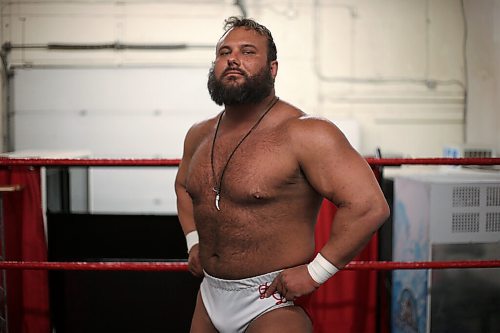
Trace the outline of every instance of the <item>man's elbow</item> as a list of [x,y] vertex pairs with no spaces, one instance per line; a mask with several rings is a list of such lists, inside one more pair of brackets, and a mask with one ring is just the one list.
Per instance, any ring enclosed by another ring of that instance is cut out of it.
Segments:
[[375,228],[376,229],[377,229],[389,218],[390,214],[390,208],[386,200],[385,199],[381,199],[374,203],[373,203],[372,207],[368,210],[368,213],[373,224]]
[[183,181],[177,176],[175,179],[174,184],[174,189],[177,196],[179,196],[180,193],[182,193],[186,192],[186,187]]

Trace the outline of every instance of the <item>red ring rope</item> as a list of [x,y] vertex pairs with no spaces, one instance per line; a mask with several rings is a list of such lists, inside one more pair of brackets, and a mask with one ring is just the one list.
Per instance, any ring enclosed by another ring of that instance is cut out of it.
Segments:
[[390,166],[413,165],[500,165],[500,158],[366,158],[368,163],[373,166]]
[[155,166],[153,167],[162,166],[178,166],[181,160],[177,159],[62,159],[40,158],[0,158],[0,166],[59,166],[104,167],[134,167],[141,166],[148,167]]
[[[0,158],[0,166],[65,166],[98,167],[135,167],[140,166],[144,167],[173,166],[179,166],[180,159],[88,159],[59,159],[37,158]],[[366,158],[366,161],[373,166],[390,166],[413,165],[500,165],[500,158]]]
[[[181,262],[131,263],[113,262],[100,263],[78,262],[30,262],[2,261],[0,265],[0,269],[60,270],[124,270],[147,271],[187,271],[187,263]],[[134,167],[141,166],[146,167],[155,166],[179,166],[180,159],[57,159],[35,158],[0,158],[0,166],[64,166],[97,167]],[[348,264],[344,269],[349,270],[383,270],[406,269],[438,269],[461,268],[485,268],[500,267],[500,260],[488,260],[482,261],[404,262],[360,261],[355,261]],[[367,162],[373,166],[427,165],[500,165],[500,158],[394,158],[390,159],[380,158],[366,158]]]
[[[179,272],[188,270],[188,264],[185,262],[32,262],[10,261],[0,262],[0,269],[39,270],[71,270],[94,271],[162,271]],[[500,260],[476,260],[472,261],[445,261],[423,262],[399,262],[377,261],[353,261],[346,266],[343,270],[404,270],[427,269],[453,269],[484,268],[500,268]]]

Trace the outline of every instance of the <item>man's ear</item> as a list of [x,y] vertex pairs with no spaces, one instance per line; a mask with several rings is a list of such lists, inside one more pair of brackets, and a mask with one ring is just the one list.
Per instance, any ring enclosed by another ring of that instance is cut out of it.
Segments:
[[276,60],[272,61],[271,62],[270,64],[271,74],[274,79],[277,75],[278,69],[278,61]]

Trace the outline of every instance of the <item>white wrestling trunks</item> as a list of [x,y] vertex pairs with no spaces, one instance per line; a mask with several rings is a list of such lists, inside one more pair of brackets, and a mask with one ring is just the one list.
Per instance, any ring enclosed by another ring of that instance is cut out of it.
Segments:
[[278,292],[267,298],[264,297],[265,292],[280,271],[277,271],[254,277],[237,280],[226,280],[213,277],[206,273],[200,287],[201,296],[205,307],[212,322],[216,329],[221,333],[243,333],[252,321],[265,313],[278,308],[295,305],[293,301],[285,301]]

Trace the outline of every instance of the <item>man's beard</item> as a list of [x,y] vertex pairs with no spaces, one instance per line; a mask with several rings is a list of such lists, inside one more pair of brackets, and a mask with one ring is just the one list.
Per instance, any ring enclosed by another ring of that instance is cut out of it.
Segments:
[[220,79],[217,79],[214,72],[214,65],[210,68],[207,86],[212,99],[216,104],[221,105],[255,104],[261,101],[270,94],[274,86],[274,79],[271,75],[270,65],[268,64],[260,71],[256,75],[250,76],[242,71],[241,73],[245,78],[244,82],[238,85],[226,84]]

